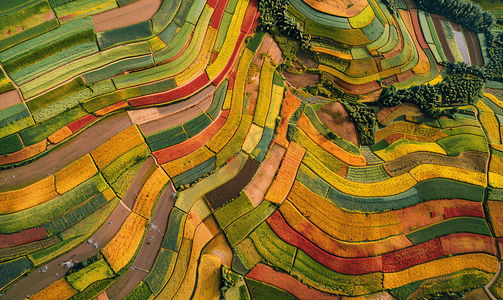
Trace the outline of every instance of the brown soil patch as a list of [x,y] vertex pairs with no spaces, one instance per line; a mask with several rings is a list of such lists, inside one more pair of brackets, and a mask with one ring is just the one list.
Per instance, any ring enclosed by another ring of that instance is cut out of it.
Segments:
[[464,299],[467,300],[489,300],[491,299],[486,293],[483,288],[479,288],[477,289],[476,289],[466,293]]
[[342,104],[339,102],[332,102],[324,105],[316,111],[318,118],[332,131],[338,134],[342,138],[353,143],[354,145],[359,146],[358,142],[356,129],[353,122],[350,119],[349,115]]
[[429,164],[445,166],[455,166],[467,170],[478,172],[486,173],[486,165],[488,158],[488,154],[474,151],[462,152],[458,157],[447,156],[434,153],[424,152],[419,152],[411,153],[402,157],[387,163],[383,165],[384,169],[393,177],[406,173],[415,167],[424,164]]
[[380,110],[376,117],[378,123],[385,126],[389,125],[393,120],[402,115],[418,116],[422,116],[424,115],[420,109],[416,105],[409,103],[405,103],[394,107],[385,107]]
[[256,174],[251,182],[245,189],[248,195],[254,206],[258,206],[263,199],[267,189],[271,184],[275,175],[286,152],[286,149],[282,147],[275,143],[271,148],[271,150],[266,158],[262,163]]
[[245,88],[245,93],[249,99],[247,101],[248,105],[245,114],[249,115],[253,115],[256,107],[256,102],[258,95],[259,89],[259,85],[260,71],[263,64],[264,60],[271,62],[275,65],[279,65],[283,61],[282,56],[281,50],[273,39],[269,34],[266,34],[261,45],[255,55],[253,59],[247,75],[246,83]]
[[373,92],[367,94],[360,97],[360,101],[363,102],[370,102],[377,101],[379,98],[382,91],[381,89],[380,89]]
[[307,73],[299,74],[293,74],[285,71],[282,75],[286,78],[285,79],[292,87],[296,88],[301,87],[305,87],[308,85],[313,86],[320,82],[320,75],[316,74]]
[[204,197],[210,206],[213,211],[223,206],[227,203],[238,197],[240,193],[252,180],[260,165],[260,163],[253,159],[249,158],[244,165],[237,175],[231,180],[212,191],[206,194]]
[[271,61],[278,65],[282,62],[283,62],[282,53],[280,49],[276,43],[273,39],[270,34],[266,34],[263,40],[258,52],[256,53],[260,53],[264,52],[268,54]]
[[375,81],[359,85],[348,83],[331,74],[325,72],[324,71],[323,76],[330,80],[338,87],[345,92],[355,95],[361,95],[370,93],[375,91],[381,89],[380,85]]
[[18,90],[13,90],[0,94],[0,110],[2,110],[12,106],[16,104],[22,103],[23,101],[20,94]]
[[95,31],[98,32],[114,29],[130,25],[145,21],[151,18],[157,11],[161,4],[162,0],[140,0],[125,6],[108,11],[92,16],[95,26]]
[[307,68],[317,68],[319,64],[311,55],[309,52],[302,50],[301,50],[297,52],[296,56],[299,61]]

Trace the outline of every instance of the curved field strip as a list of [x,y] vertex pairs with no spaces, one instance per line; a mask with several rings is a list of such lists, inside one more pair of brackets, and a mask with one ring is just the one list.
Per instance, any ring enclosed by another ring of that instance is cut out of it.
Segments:
[[441,131],[436,131],[435,133],[425,136],[418,136],[411,134],[405,134],[397,133],[386,136],[384,140],[389,144],[391,144],[399,140],[410,140],[418,142],[423,142],[428,143],[435,142],[439,140],[448,136],[448,135]]
[[244,190],[249,197],[254,206],[257,206],[264,198],[266,191],[269,187],[273,181],[274,175],[278,169],[281,163],[281,159],[284,157],[286,150],[276,144],[272,146],[272,147],[268,157],[264,160],[253,179],[246,187]]
[[324,149],[314,142],[299,128],[296,132],[294,136],[294,141],[296,142],[301,146],[314,155],[319,159],[332,170],[336,172],[340,170],[346,166],[346,163],[336,157],[334,157],[331,153]]
[[457,166],[462,169],[477,172],[486,173],[486,164],[489,157],[486,153],[471,151],[461,153],[458,157],[447,156],[429,152],[418,152],[410,153],[397,159],[388,162],[383,165],[383,168],[392,176],[397,176],[406,172],[408,172],[417,166],[424,164],[429,164],[445,166]]
[[350,60],[352,59],[352,55],[351,54],[343,53],[339,51],[333,49],[329,49],[321,46],[314,46],[313,45],[312,50],[318,53],[322,53],[337,57],[344,60]]
[[304,156],[306,152],[303,148],[294,142],[290,142],[289,146],[286,152],[285,157],[278,171],[278,174],[275,179],[272,183],[270,188],[267,192],[264,199],[270,201],[274,203],[282,203],[286,198],[289,193],[292,186],[295,180],[295,176]]
[[142,0],[132,3],[132,4],[99,14],[93,16],[93,20],[97,32],[105,31],[138,23],[147,20],[155,14],[161,4],[161,2],[157,0]]
[[217,58],[213,63],[209,65],[206,71],[210,80],[213,80],[219,74],[223,71],[225,65],[227,64],[238,41],[241,33],[239,24],[240,24],[245,16],[246,8],[249,2],[247,1],[239,1],[238,6],[236,8],[236,12],[233,16],[229,28],[229,32],[228,32],[221,49]]
[[352,258],[373,257],[412,246],[414,244],[404,235],[394,236],[389,238],[377,241],[352,243],[335,239],[327,234],[311,222],[290,204],[280,208],[281,216],[275,213],[269,223],[275,230],[287,226],[291,228],[318,247],[331,254],[340,257]]
[[213,9],[207,6],[202,12],[199,21],[194,29],[194,33],[189,45],[180,57],[166,64],[142,71],[132,73],[115,77],[113,80],[117,88],[124,88],[147,83],[153,81],[164,79],[175,75],[186,69],[195,59],[197,57],[198,51],[194,51],[194,49],[202,49],[206,30],[208,26],[213,10]]
[[[395,57],[401,53],[405,47],[404,42],[404,38],[401,31],[400,27],[397,22],[395,18],[391,16],[391,15],[386,8],[384,11],[389,24],[390,24],[390,35],[386,44],[377,50],[377,52],[383,55],[385,59],[389,59]],[[383,10],[385,6],[380,5]]]
[[[10,106],[0,115],[1,139],[0,162],[29,164],[0,172],[3,180],[0,195],[20,191],[26,201],[7,205],[1,218],[0,269],[10,273],[0,280],[0,288],[20,280],[3,292],[8,299],[30,297],[88,298],[130,299],[240,296],[246,299],[273,295],[316,299],[353,296],[390,298],[404,294],[429,298],[429,290],[460,291],[452,282],[467,280],[471,289],[486,284],[494,272],[495,247],[484,211],[488,151],[486,137],[477,119],[458,114],[455,120],[442,118],[438,121],[407,115],[408,125],[401,129],[402,117],[377,134],[380,143],[372,148],[376,152],[389,150],[400,141],[436,142],[436,150],[412,151],[386,163],[369,155],[370,147],[361,148],[332,135],[315,113],[323,103],[319,98],[303,99],[300,110],[282,113],[281,105],[285,84],[275,71],[270,74],[271,88],[252,82],[260,69],[280,65],[279,50],[274,47],[270,65],[255,65],[255,54],[265,34],[252,35],[258,17],[256,1],[239,0],[219,1],[189,0],[162,2],[119,0],[119,6],[140,8],[149,2],[160,7],[147,19],[102,31],[93,26],[71,27],[97,18],[79,17],[116,6],[115,2],[98,3],[91,0],[80,8],[63,0],[51,0],[43,5],[53,6],[62,24],[55,30],[63,36],[39,35],[38,41],[59,47],[47,49],[41,44],[13,53],[14,46],[0,53],[7,61],[7,76],[14,74],[29,102]],[[304,32],[331,37],[355,48],[338,54],[352,53],[351,59],[382,55],[393,60],[403,49],[403,38],[418,21],[395,20],[384,6],[371,2],[349,18],[325,14],[307,6],[311,13],[333,20],[340,19],[356,29],[332,30],[292,9]],[[379,73],[375,68],[362,71],[371,61],[354,62],[345,74],[352,78],[373,72],[378,78],[362,85],[340,84],[361,94],[378,90],[381,77],[387,77],[385,84],[425,80],[439,69],[415,76],[412,70],[421,59],[420,54],[408,56],[408,62]],[[45,182],[54,195],[26,199],[32,188]],[[261,88],[270,94],[265,104],[255,98]],[[501,178],[491,170],[489,184],[499,187]],[[78,263],[66,276],[61,262]],[[355,10],[359,3],[338,4],[346,12]],[[264,263],[286,272],[281,276],[263,267]],[[226,291],[218,292],[228,279],[237,283]],[[489,168],[498,169],[497,150]],[[74,52],[76,56],[65,62],[57,59]],[[337,85],[344,80],[324,72]],[[97,252],[105,254],[92,262],[87,259]],[[86,56],[84,52],[94,48],[105,50]],[[275,129],[280,122],[282,135],[275,138]],[[139,106],[163,106],[132,111]],[[254,115],[263,129],[252,123]],[[434,63],[432,55],[427,53],[428,63]],[[131,22],[128,13],[121,19]],[[136,79],[143,74],[150,74],[148,78]],[[367,100],[379,94],[364,95]]]
[[335,30],[340,29],[351,29],[350,22],[346,17],[342,16],[338,16],[324,13],[316,10],[311,7],[303,1],[299,0],[295,0],[290,3],[304,18],[311,20],[316,20],[317,23],[324,24],[335,29]]
[[367,26],[371,23],[375,16],[373,8],[370,5],[361,10],[359,14],[353,17],[349,17],[348,19],[350,24],[352,28],[362,28]]
[[[444,52],[443,46],[440,41],[439,39],[439,35],[437,33],[436,28],[434,24],[430,14],[425,12],[424,13],[426,23],[424,26],[425,27],[425,31],[428,30],[431,35],[433,42],[435,48],[438,53],[440,60],[439,62],[446,62],[447,60],[446,54]],[[422,15],[420,10],[420,17],[421,25],[423,26],[423,22],[421,17]],[[427,33],[424,33],[424,36],[427,37]],[[436,55],[435,58],[437,59]]]
[[380,92],[380,87],[377,81],[372,81],[365,84],[352,84],[345,81],[329,73],[326,73],[327,78],[328,78],[333,82],[342,90],[348,93],[355,95],[364,95],[373,92]]
[[429,164],[425,164],[420,166],[416,167],[409,172],[418,182],[424,181],[428,179],[439,178],[443,178],[450,179],[466,183],[482,186],[487,186],[487,177],[485,173],[475,172],[462,169],[457,167],[433,165]]
[[[293,189],[287,198],[289,202],[282,205],[294,205],[303,215],[307,215],[313,223],[331,236],[343,241],[353,242],[379,240],[394,235],[398,235],[401,230],[398,220],[393,213],[389,213],[366,215],[355,213],[346,213],[337,208],[331,203],[315,195],[307,190]],[[350,223],[346,220],[352,219]],[[308,204],[307,199],[310,199]],[[329,215],[334,217],[328,217]]]
[[[347,275],[334,272],[318,263],[302,251],[297,249],[281,240],[270,228],[266,223],[262,223],[251,235],[254,244],[258,251],[265,259],[269,263],[291,274],[305,284],[312,286],[322,291],[339,294],[344,294],[349,293],[356,295],[379,291],[380,282],[382,277],[375,273],[358,276]],[[280,252],[281,260],[271,254]],[[321,282],[325,283],[324,286]]]
[[303,161],[307,166],[322,178],[328,182],[331,186],[336,187],[342,192],[351,195],[368,197],[371,196],[376,196],[376,197],[393,195],[404,192],[418,182],[408,173],[377,183],[359,183],[346,180],[334,173],[325,166],[316,158],[309,154],[309,151],[304,158]]
[[366,165],[365,158],[361,155],[356,155],[345,150],[330,141],[321,135],[319,131],[315,129],[313,125],[307,117],[303,114],[299,119],[298,124],[299,128],[303,130],[307,137],[308,137],[315,143],[342,161],[349,164],[356,166],[362,166]]
[[503,102],[501,101],[495,96],[489,93],[484,93],[484,96],[487,98],[492,102],[498,106],[498,107],[503,108]]
[[[344,241],[352,241],[359,238],[370,240],[379,239],[391,235],[398,235],[448,219],[464,216],[469,216],[483,218],[484,214],[480,202],[475,202],[464,200],[434,200],[404,208],[393,212],[367,215],[364,215],[359,212],[345,212],[335,220],[328,218],[326,214],[333,215],[339,215],[342,211],[331,203],[319,196],[297,182],[288,197],[288,201],[283,204],[280,210],[284,213],[289,213],[289,216],[294,216],[299,213],[308,216],[309,220],[322,230],[333,236],[338,234],[338,238]],[[358,232],[347,232],[347,230],[331,230],[337,226],[341,226],[350,228],[354,227]],[[365,227],[372,228],[374,224],[379,224],[378,228],[367,232]],[[345,216],[349,217],[353,222],[340,222]],[[379,234],[384,234],[381,238]],[[310,199],[308,204],[307,199]]]
[[427,48],[421,34],[417,18],[417,10],[413,10],[408,13],[403,12],[403,14],[401,10],[401,15],[406,25],[408,30],[411,34],[415,45],[416,50],[419,55],[419,60],[418,64],[413,67],[412,69],[415,74],[423,74],[428,73],[430,69],[430,65],[429,60],[423,50]]
[[[390,123],[384,129],[376,130],[375,135],[376,142],[379,142],[387,136],[396,133],[407,134],[419,136],[424,136],[431,135],[440,130],[434,127],[429,126],[425,124],[417,124],[412,122],[402,121],[397,121]],[[398,113],[390,117],[390,119],[394,119],[403,113],[403,111],[400,111]],[[393,114],[395,110],[385,117],[384,119]],[[406,104],[402,106],[408,107]],[[400,108],[396,109],[400,110]]]
[[468,254],[464,255],[456,256],[446,258],[416,266],[410,268],[396,273],[385,273],[383,281],[383,286],[386,288],[394,288],[413,282],[424,279],[445,275],[469,268],[474,268],[489,273],[495,273],[497,268],[497,262],[494,257],[484,254]]
[[345,6],[341,3],[335,3],[331,2],[323,1],[318,2],[309,0],[304,2],[315,9],[323,12],[327,14],[331,14],[337,16],[348,17],[352,17],[356,15],[369,4],[367,1],[358,2],[350,7]]
[[503,160],[502,162],[501,156],[497,155],[500,153],[492,154],[489,165],[489,170],[491,173],[495,173],[499,175],[503,175]]
[[431,84],[435,84],[434,80],[439,76],[442,69],[442,66],[437,65],[433,56],[431,49],[424,49],[424,52],[428,60],[428,63],[430,67],[428,72],[424,73],[414,73],[415,71],[413,70],[414,75],[407,79],[403,80],[398,84],[397,83],[397,88],[409,88],[415,84],[413,83],[418,83],[425,84],[429,83]]
[[[479,238],[483,243],[473,243],[477,239],[477,235],[463,234],[454,234],[436,239],[408,248],[386,253],[376,256],[352,258],[343,258],[327,253],[292,229],[285,221],[279,212],[275,212],[267,221],[273,230],[281,239],[305,252],[311,257],[326,267],[336,272],[355,275],[359,275],[372,272],[383,272],[387,273],[400,271],[412,266],[437,259],[445,255],[459,254],[469,252],[476,252],[480,251],[492,254],[494,253],[494,245],[490,238]],[[456,242],[460,243],[456,248],[455,244]],[[407,260],[402,258],[407,256]]]
[[65,279],[61,279],[56,281],[48,287],[41,291],[33,295],[31,298],[36,299],[46,299],[50,297],[56,297],[59,299],[70,299],[74,295],[78,293],[78,290],[74,289]]
[[50,200],[58,195],[56,191],[54,183],[55,179],[53,175],[49,177],[22,189],[5,192],[0,194],[0,210],[1,214],[7,214],[19,211],[36,206]]
[[440,154],[447,155],[446,151],[440,146],[436,143],[427,143],[410,140],[400,139],[382,150],[374,151],[375,154],[386,162],[392,161],[398,159],[407,155],[408,154],[416,152],[427,152]]
[[378,51],[376,50],[381,48],[387,43],[390,36],[390,25],[386,23],[384,26],[384,31],[380,37],[374,41],[369,44],[365,46],[369,52],[376,52]]
[[[393,22],[391,22],[389,36],[386,43],[376,50],[377,52],[387,58],[392,57],[398,54],[398,49],[402,49],[403,47],[403,39],[399,33],[399,31]],[[388,23],[390,23],[389,20]]]
[[457,156],[463,152],[468,151],[477,151],[485,153],[489,152],[486,138],[469,134],[460,134],[458,135],[450,136],[437,141],[437,144],[441,146],[449,156]]
[[[26,98],[30,98],[44,91],[62,83],[71,78],[80,74],[99,68],[106,66],[126,58],[150,54],[150,48],[146,42],[141,42],[132,44],[124,45],[100,52],[86,57],[80,60],[69,63],[54,70],[44,75],[38,77],[20,86],[20,89]],[[85,73],[83,78],[90,78]],[[99,80],[92,79],[91,83]]]
[[265,282],[289,292],[290,293],[300,299],[304,299],[313,300],[317,299],[322,300],[338,300],[340,296],[333,296],[308,288],[293,277],[289,275],[275,270],[271,267],[263,264],[257,264],[245,277],[250,278],[263,282]]
[[[1,14],[4,21],[0,30],[2,33],[0,37],[0,51],[2,51],[26,40],[34,37],[59,26],[59,23],[48,1],[27,1],[23,3],[11,3],[3,5]],[[9,5],[11,4],[18,4],[16,5]]]

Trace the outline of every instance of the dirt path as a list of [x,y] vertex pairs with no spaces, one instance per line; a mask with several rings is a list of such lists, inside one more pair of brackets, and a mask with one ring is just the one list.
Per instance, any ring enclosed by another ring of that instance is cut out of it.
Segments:
[[[32,295],[48,286],[62,277],[68,271],[61,264],[72,259],[76,262],[80,262],[99,252],[116,234],[130,213],[130,211],[125,204],[119,202],[114,210],[100,228],[90,237],[85,242],[63,255],[39,267],[24,278],[20,280],[2,296],[2,299],[25,299],[27,295]],[[124,198],[125,201],[133,199],[132,205],[143,184],[142,180],[145,176],[151,164],[153,164],[153,159],[150,159],[145,162],[140,171],[135,177]],[[46,273],[41,272],[44,267],[48,268]],[[158,239],[162,241],[162,236]],[[162,212],[166,211],[161,209]]]
[[143,279],[148,273],[145,271],[150,271],[155,261],[158,252],[162,243],[164,234],[166,230],[169,214],[174,204],[175,197],[176,193],[173,185],[171,183],[163,192],[160,197],[151,221],[151,225],[141,246],[139,253],[131,267],[126,273],[109,287],[106,291],[107,295],[110,300],[118,299],[124,299]]
[[105,119],[87,129],[68,142],[53,150],[49,154],[26,165],[12,169],[0,171],[0,192],[21,188],[47,177],[64,168],[77,159],[90,152],[102,144],[116,134],[133,124],[126,113],[121,113]]

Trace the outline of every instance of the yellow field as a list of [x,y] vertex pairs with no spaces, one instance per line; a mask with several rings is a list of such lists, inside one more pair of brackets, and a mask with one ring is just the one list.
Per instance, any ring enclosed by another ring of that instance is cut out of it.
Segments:
[[16,190],[0,193],[0,214],[5,214],[17,212],[28,208],[36,206],[50,200],[58,195],[55,189],[54,180],[55,182],[55,176],[50,176],[24,188]]
[[251,124],[251,126],[243,143],[243,147],[242,148],[246,153],[250,154],[257,145],[259,142],[262,136],[263,130],[264,129],[254,124]]
[[419,152],[425,152],[436,153],[440,154],[447,155],[444,149],[439,145],[435,143],[424,143],[411,140],[407,140],[403,139],[395,142],[386,148],[382,150],[376,151],[374,153],[386,162],[388,162],[402,157],[410,153]]
[[63,169],[55,173],[56,180],[56,189],[59,194],[62,194],[70,190],[86,180],[90,178],[98,172],[98,170],[93,160],[89,154],[87,154]]
[[117,272],[127,265],[128,263],[133,257],[138,247],[140,246],[144,232],[148,224],[148,220],[134,213],[130,213],[121,227],[118,233],[114,237],[101,251],[114,271]]
[[446,166],[427,164],[423,164],[416,167],[409,171],[412,176],[419,182],[424,181],[428,179],[439,178],[445,178],[468,183],[481,186],[487,186],[487,177],[485,173],[481,173],[470,171],[455,167],[450,166]]
[[357,196],[368,197],[375,197],[395,195],[406,191],[417,183],[415,179],[408,173],[403,174],[377,183],[363,183],[353,182],[345,179],[330,170],[315,157],[308,152],[307,152],[302,162],[331,185],[338,190],[344,193]]
[[492,273],[496,273],[498,266],[498,262],[496,257],[487,254],[475,253],[444,258],[414,266],[398,272],[390,273],[384,273],[383,285],[384,289],[393,289],[414,282],[434,277],[442,276],[469,268],[473,268]]
[[206,35],[200,52],[193,62],[182,72],[178,75],[174,77],[177,86],[183,85],[187,83],[200,74],[204,71],[210,60],[211,54],[216,38],[218,31],[212,27],[208,25]]
[[29,299],[34,300],[43,300],[52,299],[65,300],[70,298],[79,292],[71,286],[63,277],[49,286],[30,297]]
[[363,166],[367,165],[365,158],[361,155],[355,155],[346,151],[333,143],[320,134],[314,127],[306,116],[302,114],[298,121],[298,125],[307,136],[315,143],[345,163],[349,165],[356,166]]
[[136,125],[132,125],[114,136],[97,148],[91,152],[91,155],[100,170],[101,170],[122,154],[144,142],[143,138],[137,126]]
[[166,185],[170,179],[163,170],[162,168],[158,167],[154,172],[147,180],[141,189],[137,197],[133,208],[133,212],[137,213],[147,219],[149,219],[153,207],[161,191]]
[[66,126],[58,130],[49,136],[48,138],[51,143],[56,144],[68,137],[72,135],[74,133]]
[[174,177],[199,165],[214,156],[214,153],[207,148],[203,146],[185,156],[162,165],[163,168],[170,177]]
[[211,82],[223,69],[229,60],[236,45],[241,31],[240,30],[242,21],[249,3],[249,0],[240,0],[237,5],[229,27],[228,33],[217,58],[211,65],[206,68],[206,71]]

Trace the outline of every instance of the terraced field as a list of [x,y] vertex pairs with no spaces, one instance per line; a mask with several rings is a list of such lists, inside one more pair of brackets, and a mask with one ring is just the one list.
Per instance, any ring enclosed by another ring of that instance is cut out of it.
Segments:
[[294,27],[289,34],[279,21],[266,31],[266,0],[76,0],[19,0],[0,4],[0,284],[0,299],[274,299],[503,299],[500,246],[503,242],[503,91],[495,81],[456,102],[438,99],[439,115],[433,116],[422,106],[409,101],[394,105],[383,105],[381,96],[391,89],[404,90],[425,85],[441,86],[453,78],[448,61],[481,67],[488,62],[486,38],[442,16],[417,9],[411,1],[384,2],[379,0],[341,1],[288,0],[281,15]]

